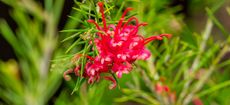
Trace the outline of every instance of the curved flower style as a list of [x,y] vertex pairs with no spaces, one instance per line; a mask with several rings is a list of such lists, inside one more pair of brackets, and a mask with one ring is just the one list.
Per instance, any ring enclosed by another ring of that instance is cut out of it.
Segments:
[[[99,32],[97,32],[98,37],[96,38],[95,38],[94,42],[99,53],[95,58],[93,58],[89,59],[85,67],[85,69],[83,75],[84,77],[89,78],[87,83],[94,83],[94,81],[98,81],[100,78],[100,74],[103,73],[114,73],[119,78],[121,78],[123,73],[128,74],[132,69],[132,63],[137,60],[145,60],[150,57],[151,53],[143,46],[153,40],[162,40],[164,36],[169,38],[172,35],[168,34],[162,34],[158,36],[152,36],[148,38],[144,38],[144,37],[138,34],[138,29],[140,26],[144,26],[148,24],[146,23],[139,23],[137,18],[136,17],[132,17],[127,20],[127,22],[124,22],[125,18],[124,18],[128,11],[132,10],[132,8],[127,8],[122,15],[117,25],[113,24],[107,25],[104,13],[103,3],[102,2],[98,2],[98,6],[100,7],[100,12],[102,16],[103,27],[100,27],[94,20],[90,19],[89,18],[88,22],[94,24]],[[116,87],[116,82],[113,77],[110,77],[106,76],[105,79],[113,82],[112,88]],[[72,72],[76,72],[74,73],[79,76],[78,71],[79,73],[79,67],[75,67],[77,68]],[[135,25],[129,23],[132,21],[135,21]]]

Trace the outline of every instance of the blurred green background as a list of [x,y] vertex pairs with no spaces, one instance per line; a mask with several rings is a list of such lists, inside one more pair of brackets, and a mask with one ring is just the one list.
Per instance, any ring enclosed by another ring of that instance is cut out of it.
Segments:
[[[78,39],[84,40],[92,27],[85,21],[91,18],[100,20],[100,15],[96,4],[98,0],[1,0],[0,3],[0,98],[0,105],[203,105],[230,105],[230,39],[229,35],[230,29],[230,0],[127,0],[99,0],[105,2],[105,12],[108,23],[116,23],[125,8],[130,7],[135,8],[126,17],[136,16],[140,22],[148,22],[147,26],[140,29],[139,33],[146,37],[153,35],[164,33],[169,33],[174,35],[170,40],[156,41],[146,46],[152,53],[151,59],[144,61],[136,61],[134,69],[131,73],[123,76],[119,81],[120,87],[112,90],[108,89],[110,82],[102,80],[98,83],[91,85],[83,82],[81,86],[77,86],[78,77],[73,76],[70,82],[63,79],[63,72],[72,67],[71,59],[75,54],[83,49],[86,44],[79,43]],[[161,86],[169,86],[170,92],[157,93],[156,84],[161,84]],[[72,94],[72,91],[77,88],[79,89]]]

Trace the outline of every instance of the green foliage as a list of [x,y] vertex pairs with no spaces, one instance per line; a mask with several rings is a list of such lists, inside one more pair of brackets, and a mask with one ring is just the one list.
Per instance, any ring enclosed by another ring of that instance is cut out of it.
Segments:
[[[3,36],[9,43],[13,48],[18,60],[16,61],[1,62],[0,66],[1,70],[0,72],[1,76],[1,80],[0,87],[1,93],[0,97],[5,104],[13,105],[37,105],[46,104],[56,91],[59,86],[61,82],[61,73],[56,71],[52,72],[49,72],[50,65],[50,61],[57,42],[56,33],[57,35],[57,23],[59,19],[61,10],[62,10],[63,0],[60,0],[56,2],[48,8],[48,7],[44,10],[34,1],[29,0],[17,1],[12,0],[2,1],[12,7],[11,15],[17,25],[17,29],[13,31],[4,19],[0,21],[0,29]],[[54,13],[52,8],[56,9]],[[50,12],[47,12],[49,8]]]

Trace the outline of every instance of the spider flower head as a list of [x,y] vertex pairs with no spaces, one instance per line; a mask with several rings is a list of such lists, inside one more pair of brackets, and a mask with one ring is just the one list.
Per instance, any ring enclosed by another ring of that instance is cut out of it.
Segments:
[[[151,53],[146,49],[144,45],[154,40],[162,40],[164,36],[169,38],[172,35],[168,34],[163,34],[156,36],[152,36],[148,38],[145,38],[137,33],[140,26],[144,26],[148,24],[146,23],[139,23],[137,17],[133,17],[129,18],[125,23],[125,15],[126,15],[128,11],[132,10],[132,8],[127,8],[123,13],[120,19],[117,24],[107,24],[106,21],[104,13],[104,6],[102,2],[98,2],[98,6],[100,7],[100,12],[102,16],[103,27],[99,26],[94,20],[90,19],[89,18],[88,22],[94,24],[98,30],[97,35],[97,36],[94,40],[94,42],[99,53],[96,57],[89,57],[92,58],[88,60],[84,69],[83,77],[88,78],[88,83],[93,83],[101,78],[100,74],[105,73],[109,73],[116,74],[117,78],[121,78],[123,73],[128,74],[132,69],[132,65],[134,61],[139,60],[145,60],[150,57]],[[116,82],[114,78],[109,76],[104,76],[103,78],[112,82],[113,83],[110,88],[115,88],[116,86]],[[79,72],[79,67],[77,67],[75,71],[74,69],[75,74],[79,74],[75,72]],[[131,21],[135,21],[135,25],[129,23],[133,22]]]

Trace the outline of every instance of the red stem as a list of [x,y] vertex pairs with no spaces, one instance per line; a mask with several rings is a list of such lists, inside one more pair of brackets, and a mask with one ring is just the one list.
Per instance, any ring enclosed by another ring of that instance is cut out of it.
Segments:
[[90,19],[88,20],[87,21],[87,22],[92,23],[95,25],[98,30],[100,30],[100,27],[99,26],[94,20]]
[[162,40],[163,38],[161,37],[165,37],[164,36],[168,38],[172,37],[171,36],[171,34],[161,34],[161,35],[149,37],[150,38],[146,38],[144,44],[146,44],[150,42],[150,41],[157,40]]
[[118,33],[118,30],[121,28],[122,24],[122,23],[124,20],[124,18],[128,11],[132,10],[132,8],[128,7],[130,8],[128,8],[123,12],[122,16],[119,21],[115,31],[115,35],[119,34]]
[[100,11],[102,15],[102,21],[104,26],[104,30],[107,32],[108,29],[107,29],[105,17],[104,13],[104,9],[103,4],[104,6],[103,2],[98,2],[98,6],[100,7]]

